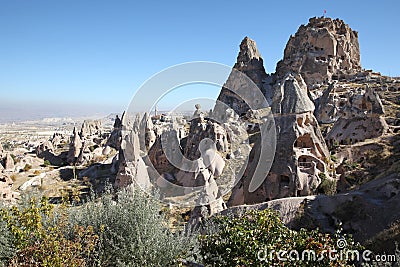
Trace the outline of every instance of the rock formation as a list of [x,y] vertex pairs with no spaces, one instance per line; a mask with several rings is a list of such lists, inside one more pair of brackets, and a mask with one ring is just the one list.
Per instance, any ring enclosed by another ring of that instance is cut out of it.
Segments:
[[259,157],[261,146],[260,137],[255,143],[250,155],[250,161],[244,174],[240,182],[234,187],[229,204],[234,205],[258,203],[273,199],[294,196],[303,196],[313,194],[321,182],[320,173],[324,173],[326,177],[329,176],[327,167],[325,162],[328,162],[330,156],[316,119],[313,114],[314,110],[314,104],[309,98],[307,92],[307,87],[300,75],[287,74],[273,89],[273,100],[271,108],[274,115],[276,130],[276,148],[275,155],[272,166],[263,183],[256,191],[249,193],[249,184],[259,161]]
[[44,156],[44,152],[54,152],[54,148],[53,143],[47,140],[46,141],[42,143],[36,148],[35,152],[38,157],[42,157]]
[[326,138],[331,145],[335,144],[351,144],[371,138],[375,138],[384,134],[388,131],[389,128],[385,120],[382,116],[384,115],[384,109],[379,96],[374,90],[366,85],[365,90],[361,89],[351,90],[347,92],[345,102],[340,105],[344,106],[340,110],[340,116],[328,133]]
[[[255,86],[258,87],[264,94],[264,87],[263,82],[267,77],[263,64],[263,60],[257,48],[255,41],[254,41],[247,37],[245,37],[242,41],[240,45],[240,50],[238,55],[237,60],[233,68],[238,71],[246,75],[253,81]],[[240,97],[231,91],[233,89],[238,86],[253,86],[253,84],[236,85],[238,82],[242,82],[235,79],[237,77],[233,77],[233,79],[227,81],[225,85],[222,89],[218,98],[218,100],[226,104],[234,110],[237,114],[241,116],[245,114],[249,110],[249,106],[246,103],[242,97]],[[226,89],[226,87],[230,88],[230,90]],[[253,96],[249,96],[250,99]]]
[[73,136],[71,139],[68,155],[67,159],[68,163],[76,163],[76,161],[80,154],[82,146],[82,141],[75,127],[73,131]]
[[328,87],[323,93],[323,95],[319,98],[317,102],[317,106],[315,111],[315,115],[319,123],[332,123],[336,121],[338,119],[339,115],[339,103],[338,96],[335,92],[335,85],[334,83],[330,83]]
[[12,192],[13,183],[12,179],[3,173],[0,172],[0,200],[4,200],[9,201],[19,197],[19,194],[13,191]]
[[126,134],[123,134],[120,152],[119,150],[118,161],[119,165],[117,174],[114,185],[118,188],[127,187],[125,186],[133,185],[135,181],[139,184],[141,188],[145,189],[149,189],[151,187],[149,174],[148,173],[147,167],[140,155],[140,145],[138,135],[135,131],[127,131]]
[[284,51],[284,59],[277,63],[276,73],[279,79],[283,77],[289,72],[300,73],[304,79],[309,88],[315,85],[325,84],[334,79],[339,79],[343,77],[348,77],[355,74],[361,70],[360,55],[358,39],[358,33],[354,31],[346,24],[341,20],[322,17],[315,17],[310,19],[308,24],[300,26],[295,35],[291,36]]
[[101,120],[85,120],[82,125],[80,134],[81,138],[83,138],[91,136],[98,135],[100,136],[102,132],[102,124]]

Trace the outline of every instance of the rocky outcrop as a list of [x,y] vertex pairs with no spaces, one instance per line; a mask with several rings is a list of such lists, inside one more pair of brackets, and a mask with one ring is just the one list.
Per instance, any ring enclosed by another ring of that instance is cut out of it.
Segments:
[[258,203],[277,198],[296,196],[304,196],[313,194],[317,189],[321,182],[320,173],[324,173],[326,177],[329,176],[327,167],[325,162],[329,162],[330,155],[320,130],[316,119],[313,114],[314,110],[314,103],[308,98],[307,88],[301,76],[300,75],[288,74],[273,89],[273,101],[271,106],[274,116],[276,131],[276,147],[275,156],[270,170],[261,186],[255,192],[249,192],[249,185],[256,169],[258,164],[268,164],[260,162],[260,150],[263,149],[261,145],[262,141],[259,135],[250,154],[250,160],[242,178],[232,191],[232,195],[228,205],[236,205]]
[[338,96],[335,91],[335,83],[330,83],[328,87],[324,92],[323,90],[323,94],[319,99],[318,97],[317,106],[315,111],[315,115],[319,123],[332,123],[336,121],[338,119],[339,115],[339,107],[340,109],[339,103]]
[[19,194],[13,191],[12,192],[13,183],[12,179],[3,173],[0,172],[0,201],[9,201],[14,200],[19,197]]
[[67,158],[68,163],[73,164],[71,163],[76,163],[77,159],[79,156],[81,152],[82,146],[82,141],[75,127],[73,131],[73,136],[71,139],[70,145],[69,146],[69,150]]
[[304,79],[309,88],[315,85],[326,84],[332,80],[353,75],[361,71],[360,54],[358,39],[358,33],[352,29],[340,19],[334,19],[323,17],[315,17],[310,19],[308,24],[300,26],[295,35],[291,36],[284,51],[284,59],[277,63],[276,72],[278,79],[283,77],[289,72],[300,73]]
[[102,133],[102,124],[101,120],[85,120],[82,125],[80,135],[83,138],[96,135],[100,136]]
[[[230,77],[222,89],[218,97],[218,101],[220,101],[224,103],[234,110],[236,114],[241,115],[245,115],[250,108],[243,98],[232,92],[232,89],[243,86],[255,86],[259,88],[264,94],[264,87],[263,82],[267,77],[263,64],[263,60],[257,48],[255,41],[254,41],[247,37],[245,37],[240,45],[240,50],[238,55],[237,60],[233,68],[238,71],[246,75],[255,84],[237,84],[243,82],[234,75]],[[253,98],[250,95],[249,98]],[[226,89],[230,88],[231,90]],[[248,91],[251,93],[251,90]]]
[[35,150],[35,152],[38,157],[42,157],[44,156],[44,152],[50,152],[54,153],[54,148],[53,143],[47,140],[46,141],[40,144]]
[[379,137],[388,132],[389,128],[385,120],[382,116],[384,115],[384,109],[379,96],[376,91],[366,85],[365,89],[349,90],[346,94],[346,99],[339,105],[343,107],[339,111],[339,118],[328,133],[326,138],[331,145],[338,144],[353,144],[367,139]]
[[[267,208],[271,208],[279,211],[281,218],[285,224],[292,228],[320,229],[325,232],[329,232],[334,233],[340,224],[345,233],[351,233],[354,237],[356,241],[363,242],[367,240],[372,240],[386,230],[397,224],[400,219],[400,207],[398,204],[400,200],[400,177],[398,173],[394,173],[384,177],[376,179],[361,186],[359,189],[345,193],[332,196],[323,195],[303,197],[294,197],[279,199],[252,205],[244,205],[230,208],[222,213],[224,214],[233,213],[239,213],[244,210],[254,209],[259,210],[263,210]],[[391,241],[384,245],[387,249],[378,249],[381,251],[394,250],[394,241],[399,240],[399,235],[397,231],[390,235]]]
[[145,163],[140,155],[140,145],[138,135],[135,131],[128,131],[122,136],[121,148],[119,152],[118,159],[118,171],[116,176],[114,185],[118,188],[126,187],[135,183],[139,184],[142,189],[148,189],[151,187],[149,174]]

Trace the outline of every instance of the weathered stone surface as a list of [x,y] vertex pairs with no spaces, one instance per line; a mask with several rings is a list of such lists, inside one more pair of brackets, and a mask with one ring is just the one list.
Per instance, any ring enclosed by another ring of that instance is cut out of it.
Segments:
[[[233,73],[230,76],[221,91],[218,100],[224,103],[234,110],[237,115],[244,115],[250,109],[247,100],[231,91],[243,86],[249,87],[250,86],[258,88],[264,93],[264,87],[263,82],[267,76],[263,64],[263,60],[258,50],[255,42],[246,36],[240,45],[240,49],[234,69],[246,75],[249,79],[249,81],[245,81]],[[248,99],[254,99],[254,96],[248,95]],[[248,94],[251,94],[252,90],[248,90]],[[219,112],[218,108],[213,111]],[[224,111],[227,108],[221,107]],[[230,88],[231,90],[225,89]]]
[[361,70],[359,43],[358,42],[358,33],[352,29],[340,19],[334,19],[322,17],[315,17],[310,19],[308,24],[300,26],[295,35],[291,36],[284,51],[284,59],[277,63],[276,73],[279,79],[283,77],[290,71],[301,74],[309,88],[321,84],[325,84],[344,75],[355,74]]
[[54,152],[54,148],[53,143],[49,141],[46,141],[42,143],[36,148],[35,152],[38,157],[43,157],[44,154],[43,153],[47,151],[48,152]]
[[336,121],[338,119],[339,115],[339,103],[338,96],[335,92],[335,84],[331,83],[325,91],[324,91],[322,96],[318,99],[317,103],[317,107],[315,111],[315,115],[319,123],[332,123]]
[[123,135],[123,140],[121,143],[121,148],[119,152],[119,165],[114,185],[118,188],[126,187],[135,183],[133,182],[140,184],[141,188],[147,189],[151,187],[149,174],[148,173],[147,167],[140,155],[140,144],[137,132],[132,131],[128,131],[124,137]]
[[250,183],[258,164],[268,164],[260,161],[260,149],[267,149],[262,147],[260,134],[258,135],[250,155],[249,162],[242,178],[232,191],[232,195],[228,203],[229,206],[258,203],[273,199],[285,197],[310,195],[315,192],[321,181],[319,174],[324,173],[328,177],[327,167],[325,162],[329,162],[330,155],[316,120],[313,114],[314,110],[314,106],[307,94],[307,88],[300,75],[296,75],[288,74],[281,82],[277,83],[273,90],[273,99],[272,108],[274,115],[276,130],[276,149],[271,168],[262,185],[256,191],[249,193],[249,187]]
[[363,141],[366,139],[378,137],[388,132],[389,128],[385,120],[382,116],[384,113],[384,109],[378,94],[373,89],[366,86],[365,90],[359,89],[348,91],[346,100],[342,105],[342,107],[339,112],[340,117],[335,123],[332,128],[328,133],[326,138],[331,145],[336,144],[351,144]]
[[4,201],[4,200],[8,201],[13,200],[19,197],[19,194],[13,191],[12,192],[13,183],[12,179],[5,174],[0,172],[0,201]]
[[274,93],[272,105],[272,112],[275,114],[299,114],[309,112],[313,112],[315,108],[314,104],[308,96],[307,86],[301,76],[301,75],[289,73],[273,88]]

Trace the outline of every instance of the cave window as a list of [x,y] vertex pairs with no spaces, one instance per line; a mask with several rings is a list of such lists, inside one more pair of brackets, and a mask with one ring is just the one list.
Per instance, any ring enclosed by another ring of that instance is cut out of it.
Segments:
[[280,178],[280,185],[283,187],[288,187],[290,182],[289,176],[285,175],[281,175]]
[[3,198],[6,198],[7,196],[7,194],[5,193],[3,193]]

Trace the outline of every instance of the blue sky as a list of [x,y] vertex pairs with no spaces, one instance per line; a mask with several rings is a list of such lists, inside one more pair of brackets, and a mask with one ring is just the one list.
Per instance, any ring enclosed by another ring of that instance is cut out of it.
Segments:
[[[134,92],[149,77],[167,67],[189,61],[213,61],[232,66],[235,62],[241,40],[246,35],[255,40],[262,55],[267,72],[274,72],[276,63],[282,56],[285,45],[290,35],[295,33],[300,24],[306,24],[310,17],[322,15],[325,8],[329,17],[339,17],[359,32],[362,66],[368,69],[373,69],[387,75],[400,76],[400,54],[398,50],[400,39],[398,15],[400,8],[399,1],[382,1],[376,2],[331,0],[305,1],[162,1],[45,0],[0,0],[0,112],[6,117],[7,112],[36,113],[51,115],[66,115],[70,112],[98,113],[119,112],[127,107]],[[214,93],[204,90],[202,95],[215,95],[218,91],[217,87]]]

